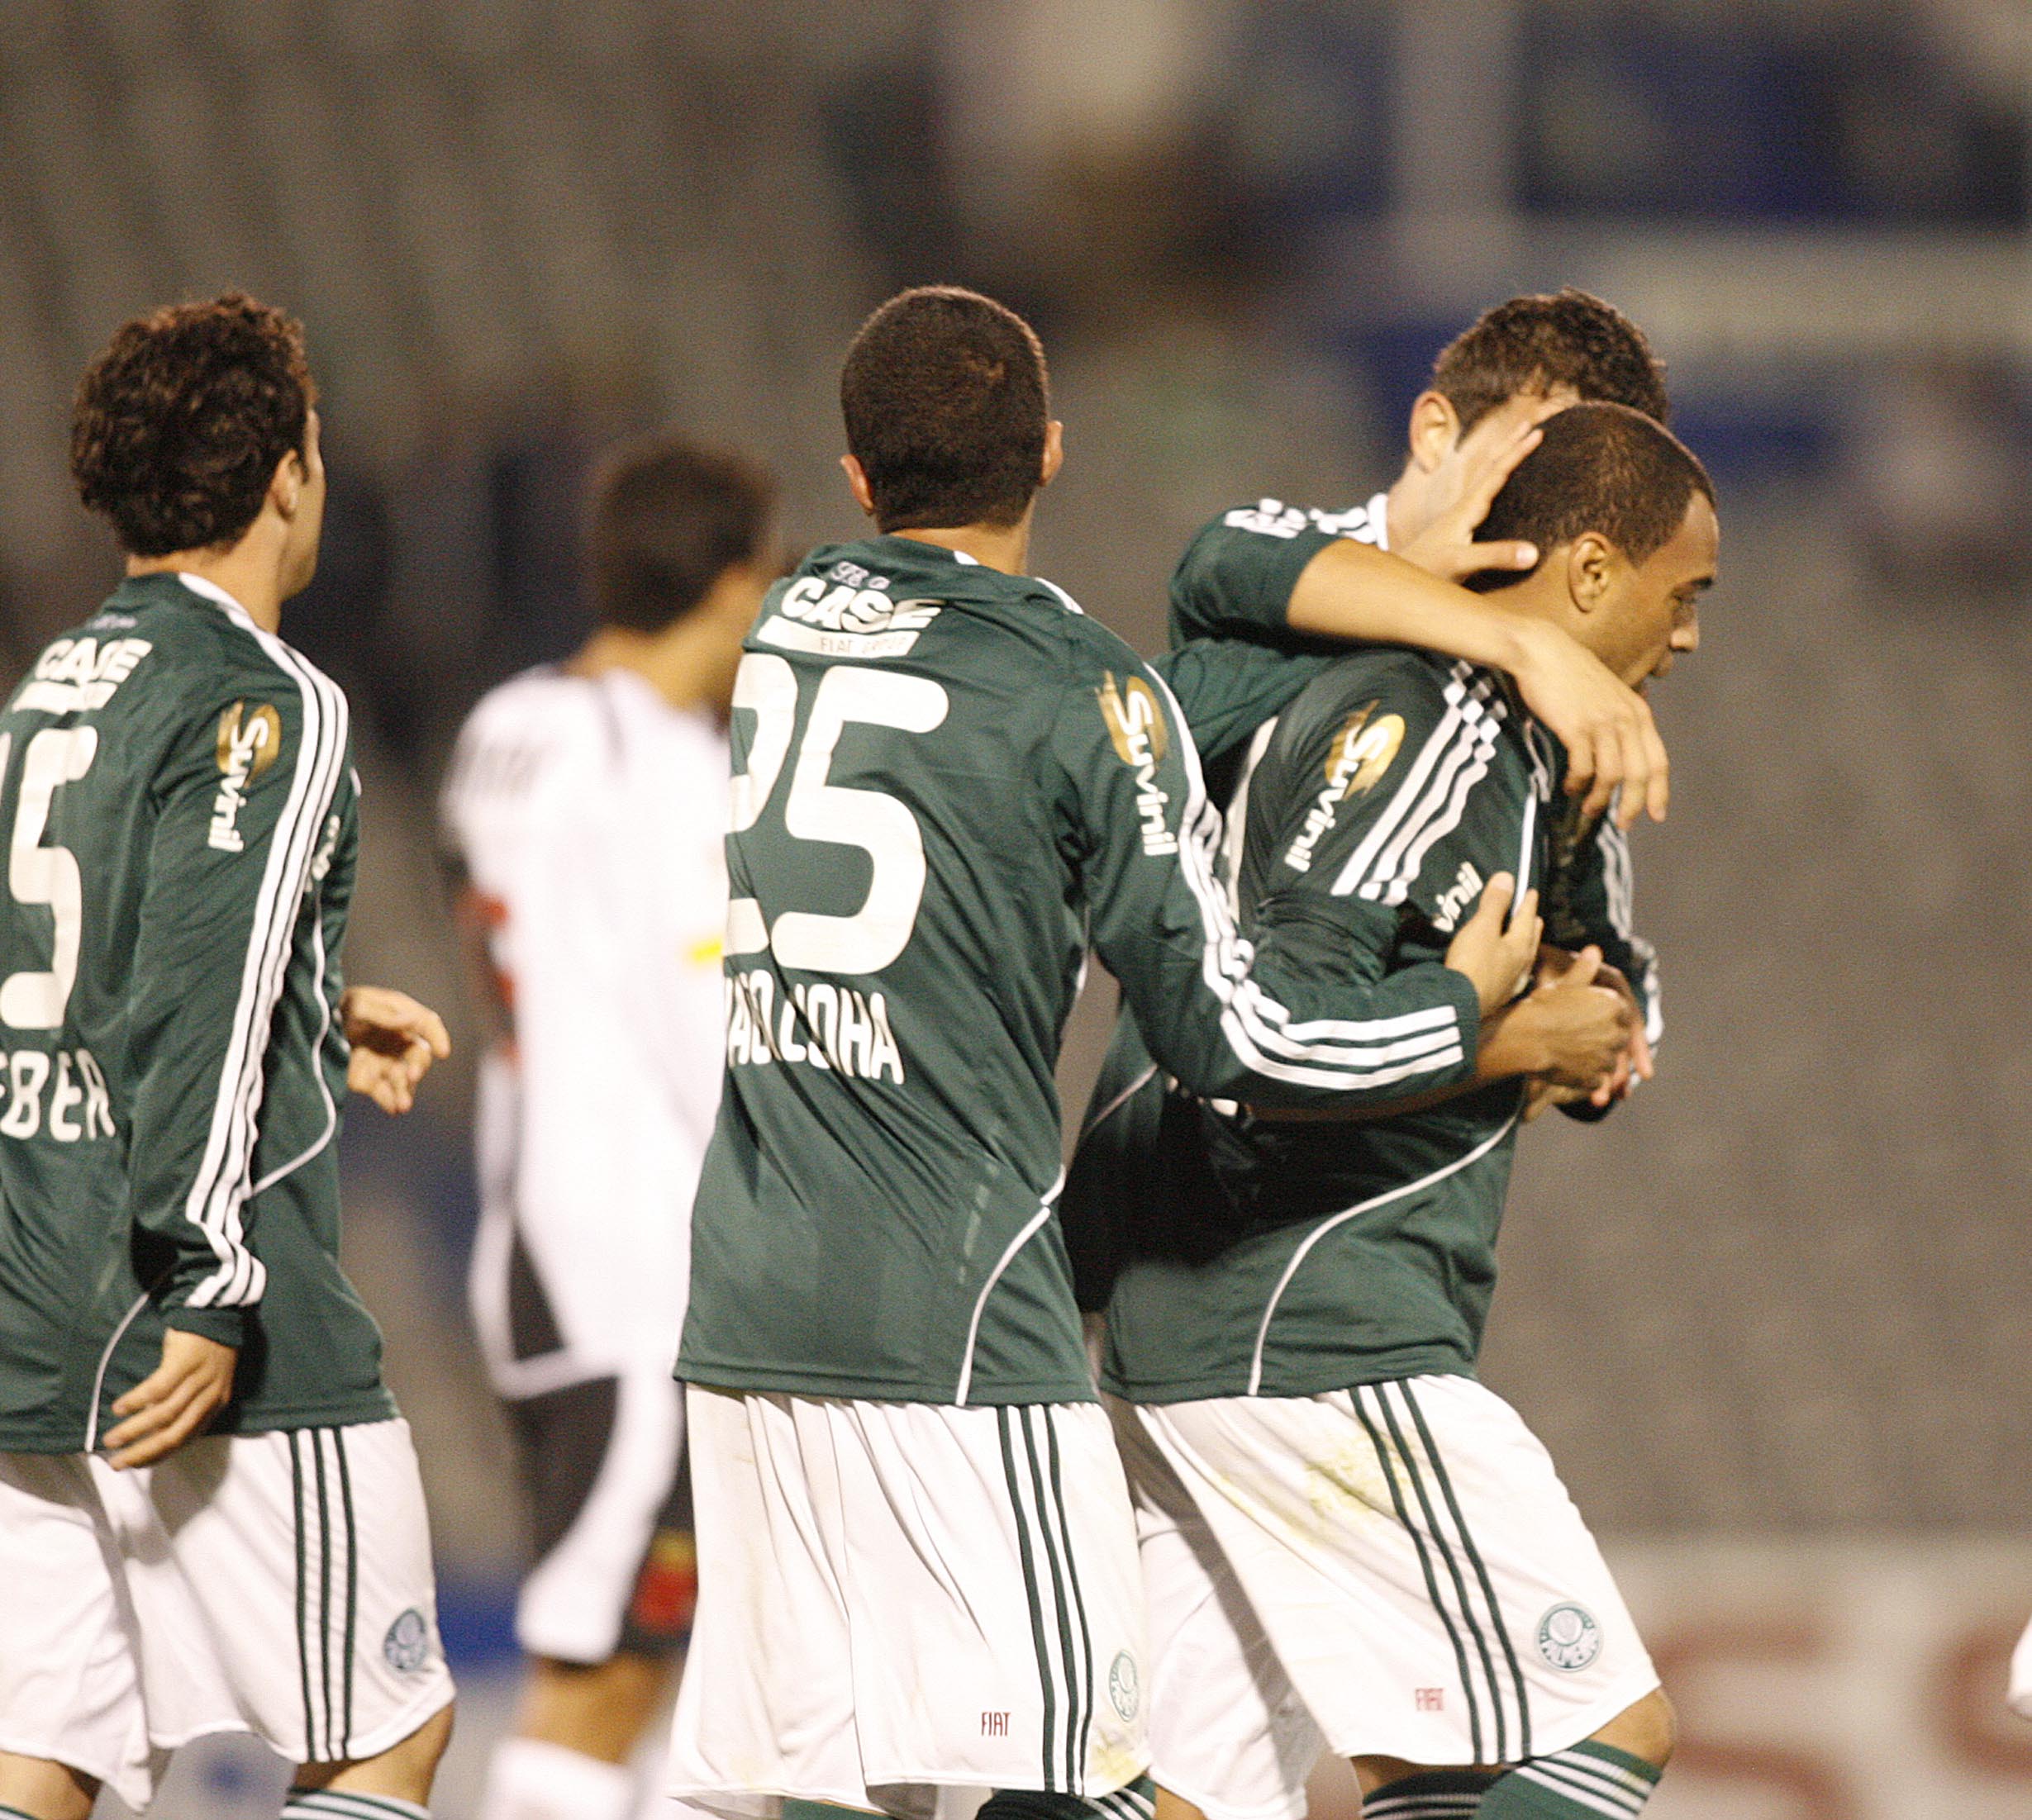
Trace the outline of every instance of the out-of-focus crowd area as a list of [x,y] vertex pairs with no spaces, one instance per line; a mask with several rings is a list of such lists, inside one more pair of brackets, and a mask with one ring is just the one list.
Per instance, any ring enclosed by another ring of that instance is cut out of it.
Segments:
[[[435,1501],[452,1646],[477,1664],[502,1643],[520,1521],[507,1452],[466,1336],[460,1285],[474,1209],[466,1127],[474,1041],[433,856],[432,791],[459,718],[485,686],[583,637],[577,514],[588,459],[616,435],[664,424],[764,454],[782,475],[785,549],[854,530],[837,469],[836,360],[864,311],[907,282],[973,283],[1030,314],[1045,339],[1070,459],[1042,508],[1038,565],[1134,642],[1155,647],[1171,560],[1198,522],[1260,495],[1344,506],[1395,474],[1406,409],[1436,347],[1481,308],[1516,291],[1581,284],[1630,311],[1668,363],[1679,430],[1718,478],[1725,557],[1701,652],[1657,698],[1675,761],[1672,820],[1638,840],[1639,919],[1663,951],[1668,1031],[1658,1080],[1601,1129],[1535,1130],[1514,1195],[1487,1374],[1541,1433],[1656,1623],[1694,1746],[1655,1811],[1688,1816],[2032,1816],[2032,1739],[1996,1710],[2002,1651],[2032,1604],[2032,15],[2020,0],[9,0],[0,18],[0,647],[9,672],[99,598],[116,560],[70,497],[64,462],[69,387],[115,324],[151,303],[239,285],[302,316],[321,387],[331,497],[322,568],[283,630],[350,688],[367,799],[364,882],[347,967],[445,1005],[463,1049],[406,1123],[356,1108],[347,1133],[352,1266],[382,1322]],[[1078,1019],[1067,1077],[1083,1093],[1106,1008]]]

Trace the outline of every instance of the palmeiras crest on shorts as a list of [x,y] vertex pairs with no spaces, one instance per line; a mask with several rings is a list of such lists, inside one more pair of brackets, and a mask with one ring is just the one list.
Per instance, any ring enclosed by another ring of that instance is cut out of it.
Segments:
[[1125,1722],[1134,1721],[1140,1706],[1140,1679],[1135,1661],[1126,1650],[1118,1652],[1111,1666],[1108,1680],[1108,1690],[1111,1701],[1121,1718]]
[[426,1667],[431,1656],[431,1626],[420,1609],[413,1607],[402,1611],[392,1623],[383,1640],[383,1652],[390,1666],[401,1674],[413,1674]]
[[1569,1673],[1579,1672],[1592,1665],[1600,1653],[1602,1640],[1601,1629],[1591,1613],[1578,1604],[1565,1601],[1549,1609],[1540,1619],[1536,1630],[1536,1644],[1541,1656],[1554,1669]]

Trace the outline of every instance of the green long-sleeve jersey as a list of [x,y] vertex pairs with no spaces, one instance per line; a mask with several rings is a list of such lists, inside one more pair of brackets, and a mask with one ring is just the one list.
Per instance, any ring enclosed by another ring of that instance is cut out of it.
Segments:
[[339,953],[355,880],[359,804],[342,691],[220,591],[193,577],[157,573],[126,581],[96,616],[42,652],[0,717],[0,816],[11,855],[0,909],[0,1038],[7,1046],[0,1125],[0,1450],[71,1452],[95,1446],[114,1399],[159,1364],[165,1325],[240,1347],[234,1401],[212,1426],[225,1433],[379,1418],[393,1412],[379,1377],[379,1335],[336,1263],[340,1203],[335,1148],[347,1057],[338,1021]]
[[[1357,1124],[1277,1122],[1164,1086],[1130,1029],[1109,1058],[1116,1103],[1100,1095],[1068,1190],[1068,1221],[1104,1219],[1128,1241],[1108,1304],[1106,1387],[1144,1402],[1249,1394],[1301,1395],[1411,1373],[1472,1371],[1495,1278],[1495,1247],[1514,1146],[1520,1087],[1498,1082],[1427,1109]],[[1307,687],[1262,744],[1234,812],[1244,829],[1235,889],[1244,934],[1266,915],[1306,929],[1321,956],[1343,954],[1357,976],[1378,981],[1437,962],[1491,876],[1509,871],[1549,899],[1549,921],[1567,941],[1598,940],[1627,962],[1631,945],[1611,901],[1621,839],[1611,825],[1582,826],[1558,790],[1563,757],[1495,674],[1424,653],[1377,647],[1339,659]]]
[[1476,996],[1464,977],[1435,964],[1365,981],[1318,962],[1304,929],[1266,916],[1240,939],[1210,871],[1220,820],[1206,804],[1197,756],[1164,680],[1049,583],[985,568],[920,540],[889,536],[818,550],[765,601],[736,681],[727,955],[728,1075],[694,1209],[691,1290],[679,1375],[726,1387],[959,1404],[1090,1399],[1092,1394],[1055,1205],[1062,1171],[1054,1063],[1089,946],[1115,974],[1165,1067],[1202,1091],[1276,1105],[1359,1105],[1465,1079],[1478,1030]]

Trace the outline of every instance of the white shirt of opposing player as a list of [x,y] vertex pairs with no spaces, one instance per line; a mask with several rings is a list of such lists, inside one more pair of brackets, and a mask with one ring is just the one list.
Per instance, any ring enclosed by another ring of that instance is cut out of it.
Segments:
[[[642,678],[621,669],[590,679],[545,669],[511,679],[479,703],[464,729],[442,805],[447,832],[476,895],[514,1033],[483,1067],[479,1119],[483,1228],[475,1258],[475,1314],[498,1389],[519,1396],[631,1365],[668,1371],[677,1351],[688,1281],[690,1207],[717,1106],[725,1053],[721,952],[727,895],[724,856],[730,765],[726,734],[707,713],[675,711]],[[527,1247],[564,1339],[562,1353],[518,1363],[510,1357],[504,1298],[484,1291],[482,1272],[505,1264],[510,1219]]]

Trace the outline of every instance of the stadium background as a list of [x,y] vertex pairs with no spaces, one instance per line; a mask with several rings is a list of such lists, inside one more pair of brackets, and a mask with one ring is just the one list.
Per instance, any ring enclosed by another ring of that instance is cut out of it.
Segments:
[[[2032,8],[2012,0],[10,0],[0,8],[0,649],[7,672],[97,600],[115,563],[67,492],[64,425],[74,375],[117,321],[157,301],[241,284],[304,316],[324,392],[332,498],[323,568],[284,630],[350,686],[368,787],[364,878],[348,966],[444,1005],[465,1047],[404,1123],[356,1107],[346,1135],[352,1268],[388,1333],[390,1373],[420,1436],[464,1704],[438,1812],[459,1820],[505,1706],[519,1517],[500,1423],[482,1390],[460,1298],[474,1195],[465,1151],[473,1033],[432,862],[431,798],[451,733],[483,686],[576,641],[575,493],[589,454],[615,433],[665,423],[764,453],[783,475],[787,547],[852,532],[836,470],[835,360],[864,311],[902,283],[957,278],[1027,310],[1045,335],[1071,459],[1044,508],[1038,565],[1136,643],[1154,647],[1170,558],[1205,516],[1263,493],[1332,505],[1363,498],[1396,472],[1404,409],[1440,342],[1510,292],[1579,283],[1632,312],[1670,364],[1679,428],[1719,478],[1726,535],[1703,652],[1658,698],[1676,764],[1673,819],[1639,838],[1640,919],[1664,951],[1670,1029],[1658,1082],[1601,1132],[1539,1128],[1519,1170],[1487,1371],[1544,1435],[1628,1579],[1686,1721],[1658,1820],[1986,1820],[2032,1815],[2032,1731],[2002,1713],[2003,1658],[2032,1604],[2032,1045],[2028,1043],[2032,406]],[[162,1813],[272,1814],[278,1771],[230,1748],[193,1753]],[[1083,1086],[1105,1006],[1082,1015],[1068,1072]]]

